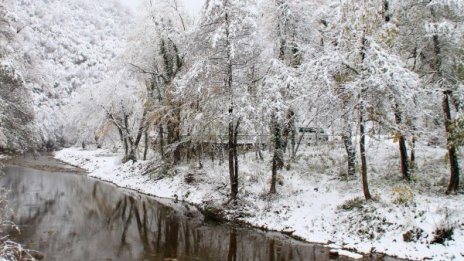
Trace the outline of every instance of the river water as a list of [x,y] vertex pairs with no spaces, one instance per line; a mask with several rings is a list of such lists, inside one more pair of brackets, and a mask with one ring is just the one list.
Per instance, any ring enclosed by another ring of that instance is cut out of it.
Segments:
[[[131,192],[87,177],[82,173],[50,159],[42,158],[39,164],[28,162],[19,166],[8,166],[4,168],[5,175],[0,177],[0,185],[10,191],[9,204],[12,211],[9,218],[19,226],[21,233],[11,231],[10,235],[15,241],[24,244],[27,248],[40,251],[45,254],[47,260],[119,260],[128,261],[135,260],[172,261],[177,260],[196,261],[242,261],[330,260],[329,249],[318,245],[303,243],[275,233],[267,233],[251,229],[235,227],[223,224],[215,224],[204,222],[203,216],[195,208],[185,204],[150,197]],[[365,260],[394,260],[390,258],[371,257]],[[337,260],[350,260],[345,257],[338,257]]]

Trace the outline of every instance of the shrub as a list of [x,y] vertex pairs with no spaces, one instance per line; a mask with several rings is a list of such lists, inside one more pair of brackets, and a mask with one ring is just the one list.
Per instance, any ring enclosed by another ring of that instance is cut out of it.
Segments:
[[399,205],[407,205],[412,202],[414,198],[414,194],[411,188],[406,184],[401,184],[399,185],[395,185],[392,190],[393,203]]
[[454,227],[450,221],[449,212],[447,208],[445,208],[445,215],[443,220],[441,224],[437,226],[437,227],[433,233],[434,235],[433,241],[432,239],[431,243],[434,244],[444,244],[447,240],[452,240],[454,231]]
[[451,227],[441,227],[436,229],[433,234],[434,234],[434,237],[432,241],[430,242],[433,244],[444,244],[447,240],[451,240],[453,236],[454,228],[450,226]]
[[364,200],[364,199],[360,197],[355,197],[357,198],[350,199],[346,201],[340,206],[339,207],[340,209],[348,211],[350,210],[357,209],[355,208],[361,209],[363,208]]
[[210,222],[218,223],[222,223],[227,221],[226,213],[223,206],[216,204],[212,202],[208,202],[204,208],[201,211],[205,218],[205,221]]

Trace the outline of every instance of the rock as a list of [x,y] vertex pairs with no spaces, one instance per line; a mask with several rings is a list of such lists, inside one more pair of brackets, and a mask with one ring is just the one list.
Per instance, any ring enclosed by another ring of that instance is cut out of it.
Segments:
[[210,205],[208,205],[203,209],[201,211],[204,216],[206,221],[211,221],[219,223],[223,223],[227,221],[226,216],[226,215],[223,209],[216,206]]
[[329,255],[329,259],[338,259],[339,257],[339,255],[338,250],[330,250]]

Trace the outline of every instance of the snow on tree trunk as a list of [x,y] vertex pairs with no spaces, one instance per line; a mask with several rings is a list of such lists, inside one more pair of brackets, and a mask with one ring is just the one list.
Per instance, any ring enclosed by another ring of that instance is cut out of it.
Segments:
[[366,200],[368,200],[372,199],[372,197],[369,190],[367,169],[366,148],[366,138],[365,121],[364,110],[365,110],[364,106],[364,102],[361,97],[361,99],[359,107],[359,119],[360,141],[359,143],[360,147],[361,169],[362,187],[364,196]]
[[[400,131],[398,131],[398,138],[400,154],[400,161],[403,180],[407,182],[411,182],[411,176],[409,167],[408,154],[406,144],[406,140],[403,134],[400,129]],[[401,127],[402,122],[403,124],[403,120],[398,104],[394,104],[394,114],[396,123],[399,129]]]

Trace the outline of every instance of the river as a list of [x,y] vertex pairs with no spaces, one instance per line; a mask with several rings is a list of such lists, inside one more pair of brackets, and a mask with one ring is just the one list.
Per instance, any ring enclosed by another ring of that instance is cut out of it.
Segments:
[[[89,178],[82,172],[58,162],[48,157],[42,157],[36,160],[22,159],[4,168],[5,175],[0,177],[0,185],[10,191],[8,198],[12,214],[9,218],[20,228],[20,233],[10,231],[11,238],[28,248],[40,251],[45,254],[47,260],[121,260],[125,261],[136,260],[165,261],[183,260],[188,261],[224,260],[231,261],[252,261],[327,260],[331,258],[329,249],[323,246],[301,242],[277,233],[269,233],[247,228],[240,228],[225,224],[206,223],[200,212],[194,207],[169,200],[155,198],[131,192],[100,181]],[[370,257],[364,260],[395,260],[387,257]],[[337,257],[338,260],[350,260],[345,257]]]

